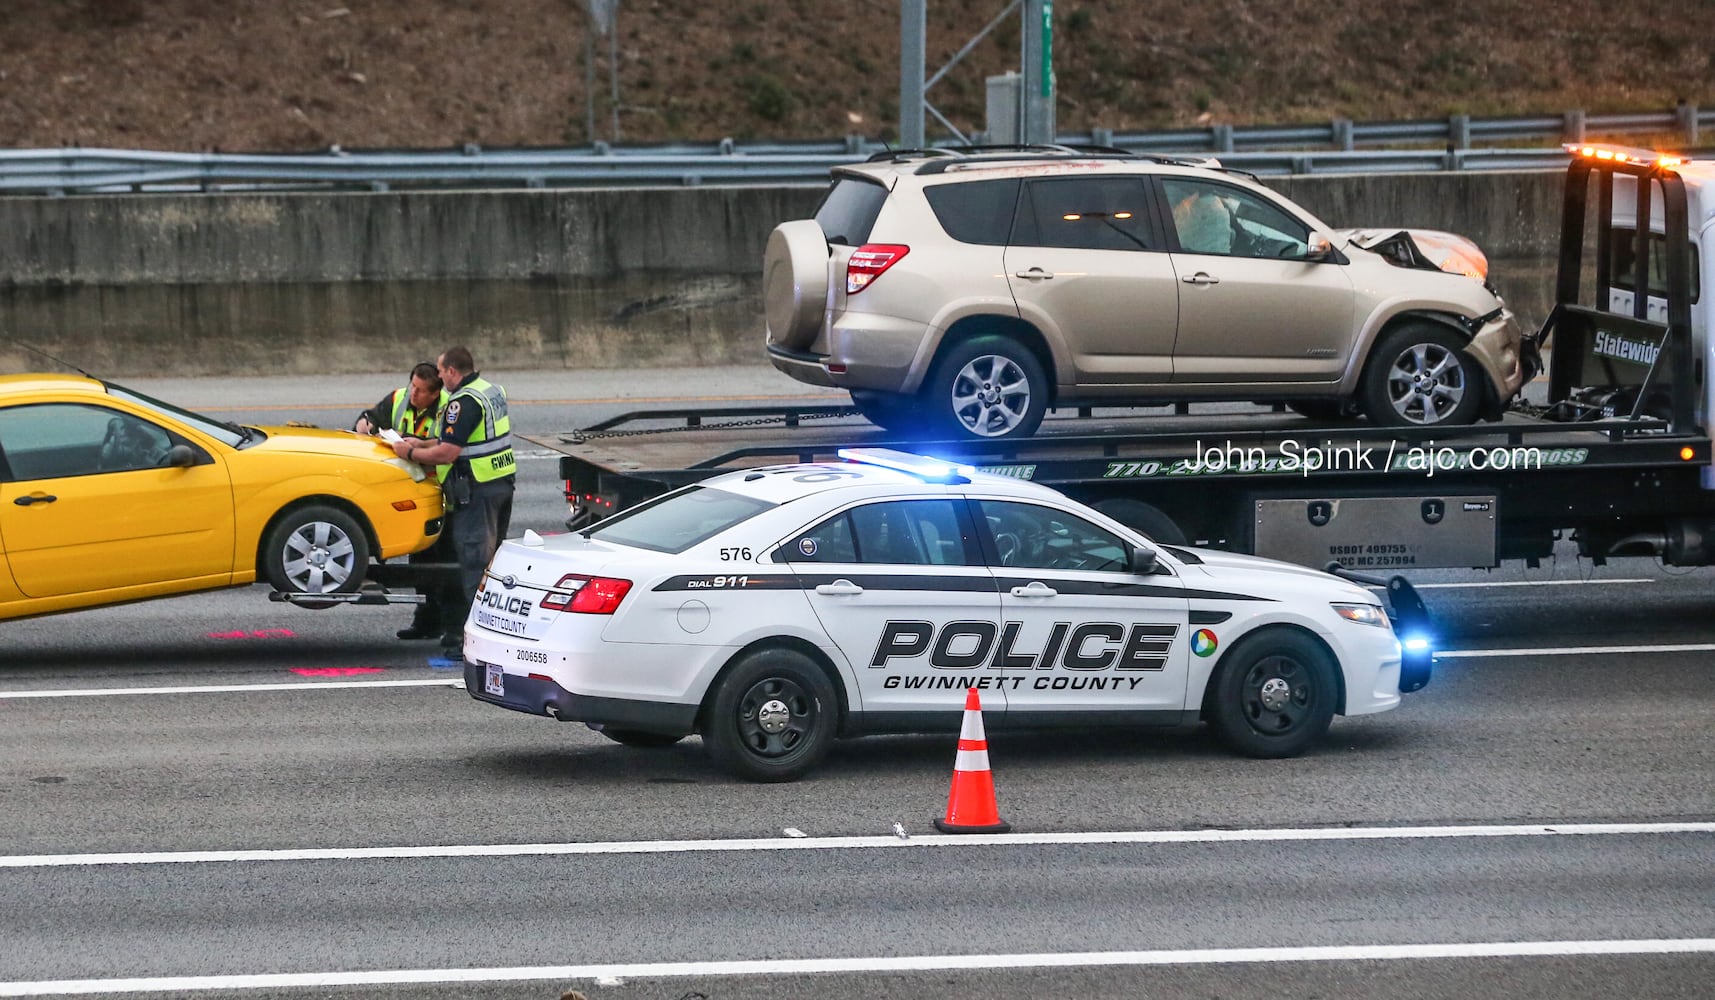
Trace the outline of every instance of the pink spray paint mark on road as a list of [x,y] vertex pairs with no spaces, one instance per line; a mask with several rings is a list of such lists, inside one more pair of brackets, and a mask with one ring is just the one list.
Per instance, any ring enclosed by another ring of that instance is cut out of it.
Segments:
[[295,633],[285,628],[266,628],[252,631],[239,630],[207,633],[208,638],[225,640],[258,638],[256,639],[275,638],[295,638]]
[[385,672],[386,668],[376,667],[326,667],[324,668],[290,668],[290,672],[301,676],[312,677],[341,677]]

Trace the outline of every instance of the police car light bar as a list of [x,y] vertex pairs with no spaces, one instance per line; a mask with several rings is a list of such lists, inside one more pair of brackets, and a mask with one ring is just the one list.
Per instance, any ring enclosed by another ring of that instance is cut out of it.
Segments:
[[1602,143],[1567,143],[1562,147],[1571,155],[1588,159],[1636,164],[1652,164],[1665,168],[1677,167],[1685,163],[1686,159],[1677,155],[1660,153],[1642,149]]
[[876,448],[842,448],[837,451],[838,457],[851,462],[892,469],[914,475],[928,482],[951,484],[968,483],[976,470],[972,467],[948,462],[930,457],[890,449]]

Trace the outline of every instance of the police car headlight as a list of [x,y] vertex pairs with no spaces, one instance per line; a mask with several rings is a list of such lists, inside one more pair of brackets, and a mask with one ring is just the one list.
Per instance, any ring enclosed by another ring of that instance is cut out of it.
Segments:
[[1392,627],[1383,608],[1377,605],[1356,603],[1332,603],[1331,608],[1341,617],[1352,622],[1386,628]]

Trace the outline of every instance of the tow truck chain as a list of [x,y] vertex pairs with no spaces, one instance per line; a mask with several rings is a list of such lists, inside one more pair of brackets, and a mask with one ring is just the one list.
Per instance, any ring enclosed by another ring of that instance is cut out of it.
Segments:
[[[783,414],[695,424],[624,430],[585,431],[579,430],[560,436],[562,443],[575,444],[598,439],[636,437],[654,434],[690,432],[776,425],[786,425],[787,420]],[[801,423],[816,420],[848,417],[860,414],[856,407],[842,407],[829,412],[799,414],[796,419]]]

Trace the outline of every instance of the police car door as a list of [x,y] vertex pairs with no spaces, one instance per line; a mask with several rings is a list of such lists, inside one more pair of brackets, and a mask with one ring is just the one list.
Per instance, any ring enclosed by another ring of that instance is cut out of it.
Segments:
[[[819,622],[848,661],[861,689],[852,702],[879,728],[886,726],[885,714],[938,712],[956,720],[969,685],[984,690],[984,711],[1003,711],[1005,702],[998,693],[999,670],[989,664],[1000,609],[995,581],[983,561],[965,503],[959,498],[938,497],[867,502],[840,510],[784,545],[781,556],[792,564]],[[909,726],[909,717],[895,721]]]
[[973,498],[972,509],[999,588],[1003,625],[994,656],[1003,668],[1011,722],[1066,722],[1061,713],[1173,713],[1157,721],[1177,721],[1185,702],[1188,666],[1188,606],[1181,581],[1169,572],[1141,576],[1128,570],[1131,543],[1124,537],[1069,510],[1034,502]]

